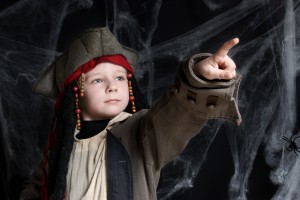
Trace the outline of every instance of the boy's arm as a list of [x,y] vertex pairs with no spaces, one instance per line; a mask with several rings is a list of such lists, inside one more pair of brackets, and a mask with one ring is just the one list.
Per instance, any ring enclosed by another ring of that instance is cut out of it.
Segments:
[[142,127],[144,134],[142,140],[146,162],[153,165],[157,170],[161,169],[166,163],[173,159],[184,150],[190,139],[200,132],[203,127],[206,123],[208,119],[221,119],[230,120],[239,125],[241,122],[241,117],[238,110],[237,101],[238,92],[241,76],[231,73],[234,77],[227,80],[207,80],[195,74],[199,66],[199,62],[204,63],[214,58],[212,56],[202,61],[209,54],[197,54],[179,67],[175,85],[169,90],[155,103],[151,107],[146,115],[142,118]]

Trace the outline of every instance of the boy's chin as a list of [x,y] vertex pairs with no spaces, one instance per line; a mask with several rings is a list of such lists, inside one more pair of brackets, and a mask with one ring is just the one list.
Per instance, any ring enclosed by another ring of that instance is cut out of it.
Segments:
[[83,116],[83,120],[104,120],[111,119],[115,117],[120,114],[120,113],[124,111],[124,109],[118,108],[114,107],[116,108],[111,107],[111,108],[102,109],[101,111],[99,110],[100,111],[93,110],[93,112],[84,112],[82,116]]

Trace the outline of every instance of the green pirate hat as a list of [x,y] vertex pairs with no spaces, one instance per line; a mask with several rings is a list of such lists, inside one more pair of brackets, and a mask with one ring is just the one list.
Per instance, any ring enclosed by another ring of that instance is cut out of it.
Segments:
[[33,88],[33,92],[39,94],[56,99],[64,90],[64,81],[81,66],[91,60],[102,56],[106,56],[119,54],[125,57],[128,62],[132,67],[134,69],[137,63],[138,57],[137,52],[131,49],[120,44],[111,32],[106,26],[101,28],[97,28],[89,29],[85,31],[80,35],[74,39],[70,46],[68,50],[55,60],[49,67],[40,77],[37,81]]

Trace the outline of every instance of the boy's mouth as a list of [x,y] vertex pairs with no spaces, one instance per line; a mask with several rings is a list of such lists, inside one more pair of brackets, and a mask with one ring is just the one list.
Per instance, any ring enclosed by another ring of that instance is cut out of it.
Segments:
[[104,102],[107,103],[116,103],[120,101],[121,100],[115,99],[110,99]]

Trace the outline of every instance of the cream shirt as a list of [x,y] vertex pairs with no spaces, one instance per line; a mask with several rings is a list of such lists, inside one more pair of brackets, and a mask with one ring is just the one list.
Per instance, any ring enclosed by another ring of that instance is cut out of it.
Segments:
[[78,139],[75,137],[78,133],[77,129],[75,130],[74,135],[74,141],[69,163],[67,177],[67,190],[66,199],[73,200],[80,200],[107,199],[107,185],[106,152],[107,146],[106,148],[107,129],[110,130],[113,125],[118,122],[126,119],[132,115],[128,113],[122,112],[111,120],[110,121],[105,129],[98,134],[90,138],[84,139]]

